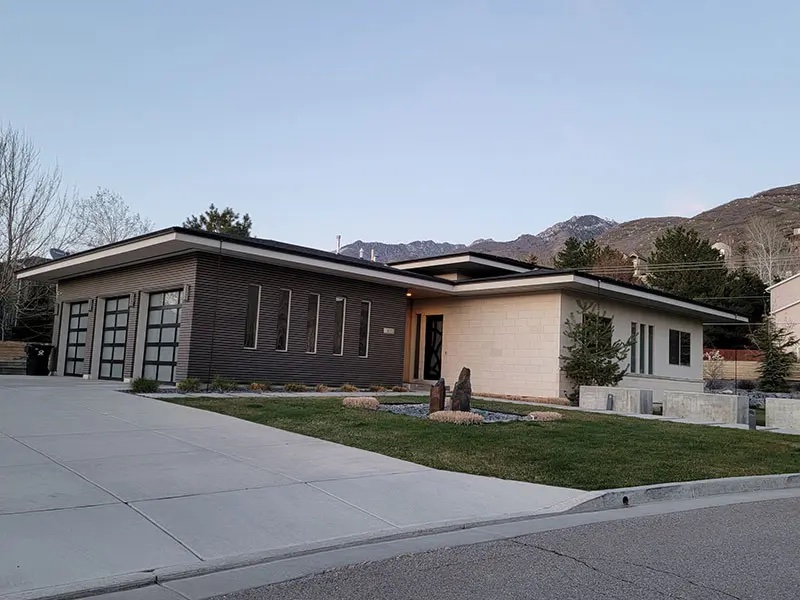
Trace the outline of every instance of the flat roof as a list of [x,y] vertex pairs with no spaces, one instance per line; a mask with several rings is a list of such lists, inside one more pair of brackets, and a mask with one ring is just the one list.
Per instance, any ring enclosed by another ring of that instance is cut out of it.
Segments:
[[[635,304],[642,304],[662,310],[735,322],[747,322],[746,318],[718,308],[648,288],[578,271],[533,267],[521,261],[472,252],[463,252],[425,259],[395,263],[406,267],[391,266],[311,248],[261,238],[245,238],[179,227],[171,227],[130,239],[77,253],[18,271],[17,278],[55,282],[168,257],[196,252],[215,253],[227,256],[368,281],[433,294],[456,296],[489,295],[532,292],[560,289],[582,293],[595,293]],[[454,281],[412,271],[408,267],[416,262],[434,263],[438,260],[502,264],[508,267],[505,274],[460,281]]]

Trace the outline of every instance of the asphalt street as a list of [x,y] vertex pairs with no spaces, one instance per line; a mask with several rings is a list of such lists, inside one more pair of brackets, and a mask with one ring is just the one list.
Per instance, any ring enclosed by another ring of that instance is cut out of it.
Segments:
[[292,581],[221,596],[217,600],[292,600],[369,599],[484,600],[493,598],[536,600],[608,599],[645,600],[671,598],[714,600],[796,600],[800,595],[800,499],[796,498],[732,505],[579,526],[501,541],[444,549],[338,569]]

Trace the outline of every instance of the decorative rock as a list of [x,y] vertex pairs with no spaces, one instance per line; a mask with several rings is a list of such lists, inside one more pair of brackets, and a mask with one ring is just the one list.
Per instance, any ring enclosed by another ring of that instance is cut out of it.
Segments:
[[471,372],[469,368],[463,367],[460,373],[457,381],[453,387],[451,398],[451,410],[456,411],[470,411],[470,406],[472,390],[471,385]]
[[445,384],[445,380],[441,377],[437,383],[431,386],[429,405],[429,414],[444,410],[445,397],[446,393]]

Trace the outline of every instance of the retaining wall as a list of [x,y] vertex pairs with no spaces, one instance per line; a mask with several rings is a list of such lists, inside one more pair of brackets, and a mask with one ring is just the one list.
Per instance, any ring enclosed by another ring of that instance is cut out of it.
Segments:
[[652,414],[653,410],[653,391],[649,390],[603,386],[580,386],[579,408],[598,410],[609,410],[609,394],[611,398],[610,410],[623,413]]
[[765,404],[766,426],[787,429],[800,430],[800,400],[789,398],[767,398]]
[[663,408],[663,416],[710,422],[748,424],[749,403],[747,396],[743,396],[728,394],[714,394],[690,392],[675,392],[669,391],[664,393]]

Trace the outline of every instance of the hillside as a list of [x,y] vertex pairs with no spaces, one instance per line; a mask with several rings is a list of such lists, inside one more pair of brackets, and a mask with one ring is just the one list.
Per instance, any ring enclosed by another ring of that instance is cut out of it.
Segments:
[[382,262],[424,257],[468,249],[503,256],[524,259],[532,254],[537,256],[542,264],[547,264],[569,236],[575,236],[582,240],[594,238],[627,254],[634,253],[646,256],[651,250],[653,241],[667,228],[679,225],[693,228],[713,242],[722,241],[734,248],[743,238],[747,222],[755,216],[765,217],[778,223],[789,235],[794,227],[800,227],[800,183],[766,190],[749,197],[736,199],[689,218],[673,216],[644,218],[621,223],[591,215],[576,216],[552,226],[537,234],[524,234],[513,240],[503,241],[480,239],[468,244],[428,241],[416,241],[405,244],[391,244],[357,241],[342,248],[342,253],[358,257],[360,248],[364,248],[364,257],[369,259],[370,249],[375,248],[377,259]]

